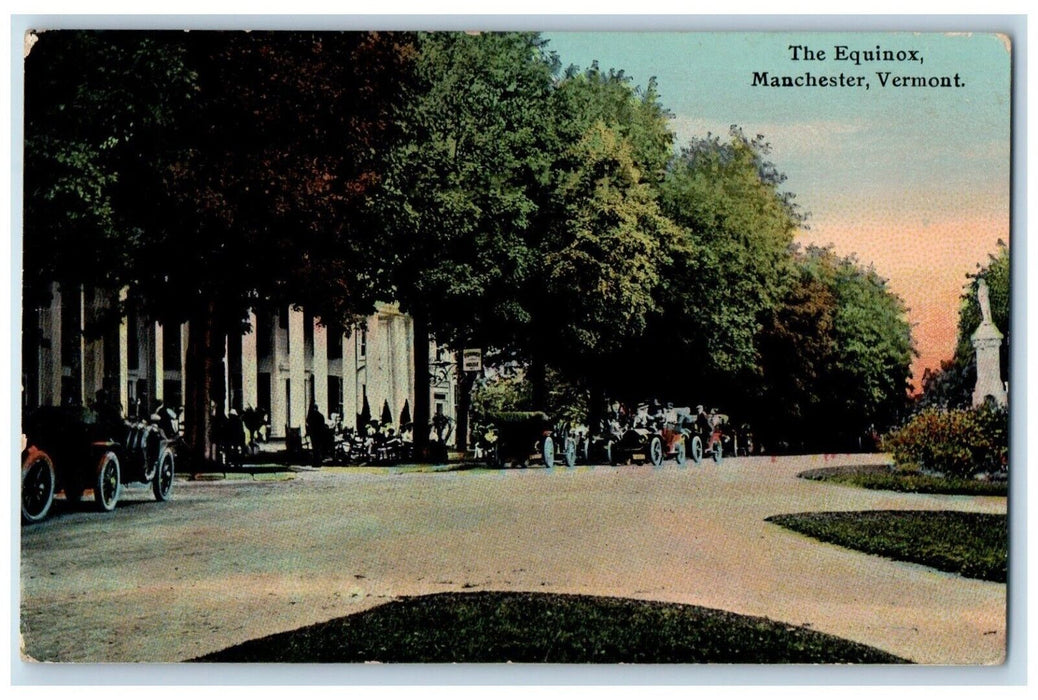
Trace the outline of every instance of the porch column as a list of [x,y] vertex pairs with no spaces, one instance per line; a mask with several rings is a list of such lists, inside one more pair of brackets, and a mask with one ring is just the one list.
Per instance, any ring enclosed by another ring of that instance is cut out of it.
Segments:
[[[129,337],[128,328],[129,318],[124,314],[120,319],[117,335],[118,341],[118,363],[117,380],[119,401],[123,417],[129,415],[129,384],[128,363],[130,349],[128,345]],[[119,291],[119,303],[125,301],[128,292],[125,287]],[[134,347],[133,352],[139,352],[138,348]],[[145,411],[149,410],[145,406]]]
[[182,404],[186,404],[187,398],[186,373],[185,369],[187,356],[189,326],[189,322],[184,322],[179,325],[180,341],[180,357],[179,368],[181,388],[180,395]]
[[289,345],[289,368],[290,394],[288,398],[289,414],[286,423],[292,427],[303,427],[308,407],[306,403],[304,340],[304,311],[290,308],[288,321]]
[[249,317],[250,332],[242,336],[242,356],[241,360],[242,376],[242,398],[243,408],[247,407],[258,408],[258,368],[257,345],[257,332],[258,328],[256,314],[250,310]]
[[281,313],[279,309],[272,315],[271,332],[272,362],[271,377],[271,403],[270,410],[272,434],[277,437],[285,438],[285,428],[288,421],[289,407],[285,384],[289,369],[289,355],[287,345],[290,329],[281,327]]
[[150,412],[158,403],[164,403],[164,360],[163,356],[164,338],[164,328],[161,322],[155,321],[148,324],[148,341],[147,364],[148,389],[152,405],[145,408]]
[[319,324],[314,318],[313,341],[313,352],[312,369],[314,380],[314,401],[327,419],[331,412],[329,405],[328,386],[328,376],[327,327]]

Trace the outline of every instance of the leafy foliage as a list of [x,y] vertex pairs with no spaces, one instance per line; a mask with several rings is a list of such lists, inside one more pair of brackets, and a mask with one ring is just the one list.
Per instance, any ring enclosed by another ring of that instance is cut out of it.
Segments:
[[48,283],[89,284],[115,289],[134,269],[135,255],[147,241],[146,231],[127,206],[133,195],[140,196],[138,175],[143,160],[158,169],[169,162],[169,149],[162,141],[195,95],[197,77],[188,65],[186,47],[162,33],[50,31],[40,34],[25,62],[25,95],[24,200],[25,248],[24,282],[27,300],[39,302]]
[[975,409],[947,409],[927,408],[915,414],[903,426],[884,437],[884,449],[889,450],[897,464],[917,467],[955,477],[968,478],[980,473],[990,473],[1005,470],[1008,465],[1008,410],[1003,407],[985,404]]
[[643,334],[649,317],[653,314],[662,280],[660,272],[668,260],[678,235],[676,227],[660,213],[651,188],[641,181],[628,144],[602,122],[596,122],[571,149],[575,161],[559,186],[564,212],[542,255],[545,303],[539,322],[552,339],[541,348],[553,366],[567,371],[572,376],[588,376],[598,358],[609,357]]
[[668,273],[670,284],[665,304],[671,309],[670,318],[679,320],[666,328],[684,354],[694,357],[701,372],[731,378],[754,369],[759,359],[757,340],[763,314],[777,307],[788,283],[793,233],[803,219],[779,188],[783,179],[766,160],[768,146],[761,136],[751,140],[734,128],[727,143],[717,138],[693,139],[672,165],[662,186],[661,202],[664,213],[683,228],[687,237],[684,256],[678,257]]
[[866,447],[865,441],[899,420],[907,405],[907,384],[913,351],[910,325],[906,321],[904,304],[872,269],[863,268],[854,258],[841,258],[828,249],[810,247],[794,256],[796,277],[762,335],[760,395],[763,408],[756,421],[764,425],[761,433],[774,448],[784,441],[791,449],[803,443],[846,449]]
[[552,66],[536,35],[525,33],[424,33],[419,35],[416,74],[407,86],[409,106],[401,115],[404,137],[390,155],[390,167],[374,205],[388,238],[383,253],[390,290],[405,311],[426,314],[431,330],[442,343],[473,337],[484,345],[499,347],[510,344],[517,324],[526,322],[529,313],[516,293],[528,273],[532,258],[524,237],[536,206],[535,189],[547,176],[547,162],[543,154],[544,108],[551,85]]
[[364,204],[382,168],[377,144],[392,139],[399,77],[409,64],[409,37],[369,33],[245,32],[138,33],[65,31],[42,34],[27,62],[26,136],[28,155],[26,202],[26,262],[37,280],[63,283],[102,280],[110,291],[126,290],[125,304],[166,322],[189,320],[187,413],[188,439],[196,454],[205,452],[209,399],[223,397],[222,373],[217,367],[225,333],[241,331],[247,310],[269,304],[304,304],[319,316],[342,322],[370,309],[381,280],[370,271],[377,228],[364,218]]

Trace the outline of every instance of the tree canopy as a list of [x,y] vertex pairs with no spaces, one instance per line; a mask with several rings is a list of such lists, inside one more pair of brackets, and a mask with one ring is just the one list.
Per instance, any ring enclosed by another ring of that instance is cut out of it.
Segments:
[[[336,325],[371,312],[375,300],[395,301],[415,319],[415,423],[429,421],[429,337],[458,350],[470,344],[529,367],[533,405],[555,396],[605,397],[717,402],[787,434],[858,434],[897,415],[903,399],[912,343],[903,305],[874,272],[822,248],[794,252],[793,233],[804,222],[761,135],[750,139],[735,127],[727,138],[694,138],[678,152],[654,80],[640,89],[620,70],[561,68],[537,33],[159,32],[44,32],[26,62],[26,303],[40,303],[49,281],[126,291],[124,304],[163,320],[191,322],[187,370],[195,388],[187,409],[193,444],[204,444],[209,398],[221,392],[219,365],[225,334],[240,331],[249,312],[293,303]],[[998,326],[1008,335],[1008,257],[987,269]],[[962,326],[977,314],[965,297]],[[466,414],[468,393],[464,378],[459,409]]]
[[838,449],[875,447],[864,442],[899,421],[906,409],[910,365],[914,351],[904,303],[872,268],[865,268],[852,257],[840,257],[827,248],[810,247],[795,256],[795,279],[766,325],[762,339],[761,382],[756,421],[760,435],[775,450],[780,444],[789,449],[812,444]]

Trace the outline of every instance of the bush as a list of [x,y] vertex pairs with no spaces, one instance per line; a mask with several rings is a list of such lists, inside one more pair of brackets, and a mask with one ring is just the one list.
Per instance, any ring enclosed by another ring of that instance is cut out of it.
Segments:
[[991,473],[1006,470],[1008,458],[1008,411],[1004,408],[986,404],[977,409],[957,409],[947,410],[928,408],[916,414],[902,427],[883,437],[883,449],[892,453],[895,462],[902,467],[917,467],[923,470],[961,478],[971,478],[980,473]]

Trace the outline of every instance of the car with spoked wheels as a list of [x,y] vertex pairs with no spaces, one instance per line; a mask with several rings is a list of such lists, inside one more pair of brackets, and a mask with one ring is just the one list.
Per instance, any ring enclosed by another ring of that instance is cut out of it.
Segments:
[[24,447],[22,453],[22,522],[27,523],[39,522],[47,517],[57,492],[64,492],[67,502],[78,503],[86,490],[92,490],[94,508],[105,513],[115,509],[123,485],[134,483],[151,484],[156,501],[167,501],[171,496],[175,470],[177,437],[170,437],[160,425],[159,417],[155,415],[148,421],[131,422],[103,416],[94,410],[80,406],[38,408],[24,420]]
[[563,422],[553,423],[545,413],[536,411],[489,412],[478,424],[473,432],[479,454],[490,468],[509,466],[525,467],[534,462],[541,462],[546,468],[553,468],[558,462],[572,468],[587,451],[586,438],[578,427]]

